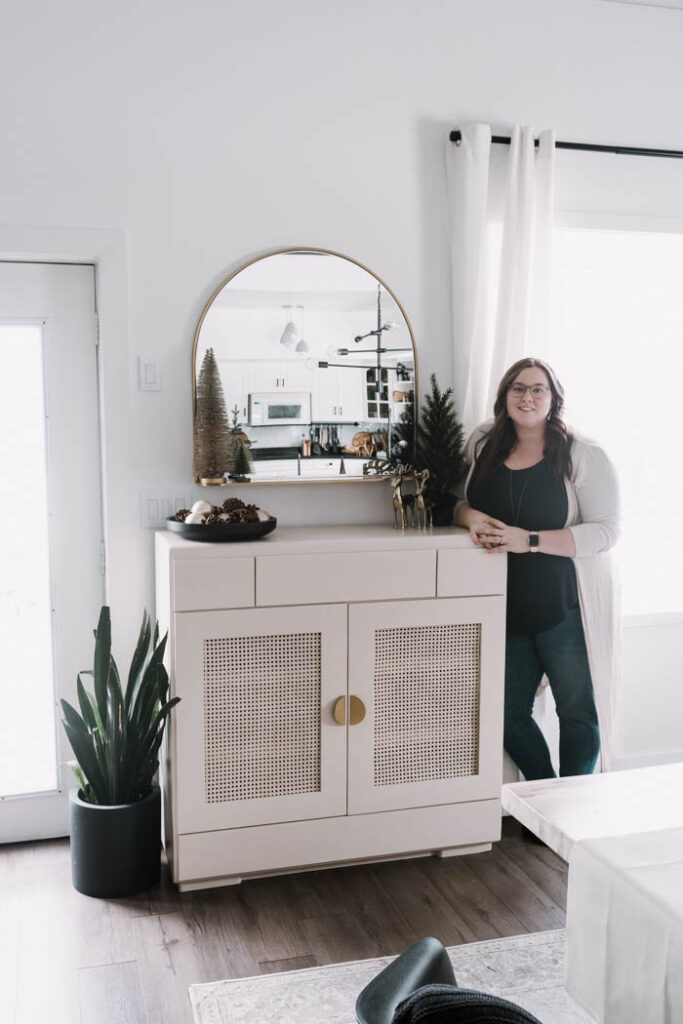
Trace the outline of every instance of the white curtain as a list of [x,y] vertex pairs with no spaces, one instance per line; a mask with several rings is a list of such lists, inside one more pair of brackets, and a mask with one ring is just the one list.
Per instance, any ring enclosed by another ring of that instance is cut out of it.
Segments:
[[[531,128],[513,127],[510,146],[491,146],[491,127],[480,123],[461,126],[462,142],[449,144],[447,165],[451,240],[453,331],[456,400],[466,431],[491,416],[497,386],[506,368],[522,356],[543,356],[546,350],[548,287],[553,201],[554,132],[541,131],[537,150]],[[500,194],[502,169],[505,173],[504,198]]]

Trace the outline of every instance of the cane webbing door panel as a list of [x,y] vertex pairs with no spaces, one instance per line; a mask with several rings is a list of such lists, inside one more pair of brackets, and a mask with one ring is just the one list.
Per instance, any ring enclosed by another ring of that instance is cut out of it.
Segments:
[[183,699],[175,711],[176,810],[179,833],[346,814],[345,729],[335,723],[331,709],[338,696],[346,692],[346,606],[329,606],[184,613],[175,615],[174,692]]
[[367,710],[363,721],[349,728],[349,814],[498,797],[502,750],[502,700],[504,669],[504,607],[498,598],[480,598],[352,605],[349,610],[349,693],[360,697]]

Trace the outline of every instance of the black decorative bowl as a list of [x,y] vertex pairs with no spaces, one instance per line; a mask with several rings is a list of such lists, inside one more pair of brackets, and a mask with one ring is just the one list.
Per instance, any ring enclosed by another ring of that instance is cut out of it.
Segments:
[[247,541],[261,538],[274,530],[277,525],[277,520],[274,516],[265,521],[241,523],[186,524],[170,518],[166,520],[167,529],[177,533],[189,540],[201,542],[232,542]]

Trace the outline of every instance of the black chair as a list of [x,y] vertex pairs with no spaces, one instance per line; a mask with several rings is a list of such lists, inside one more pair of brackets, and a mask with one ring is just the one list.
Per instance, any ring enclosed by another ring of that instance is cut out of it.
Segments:
[[358,996],[355,1009],[358,1024],[462,1024],[540,1024],[537,1018],[509,1001],[480,992],[459,988],[446,950],[436,938],[423,938],[398,957],[374,978]]

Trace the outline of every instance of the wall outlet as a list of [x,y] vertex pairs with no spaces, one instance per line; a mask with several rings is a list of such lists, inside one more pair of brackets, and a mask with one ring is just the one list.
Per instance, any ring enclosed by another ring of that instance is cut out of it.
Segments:
[[146,529],[157,529],[165,527],[165,520],[180,509],[185,508],[189,509],[195,500],[189,492],[174,492],[170,493],[150,492],[140,492],[140,504],[141,526]]

